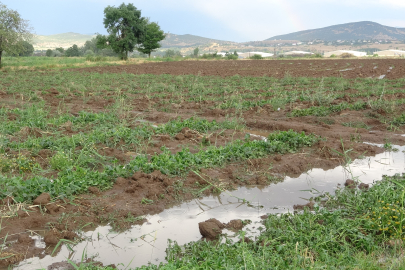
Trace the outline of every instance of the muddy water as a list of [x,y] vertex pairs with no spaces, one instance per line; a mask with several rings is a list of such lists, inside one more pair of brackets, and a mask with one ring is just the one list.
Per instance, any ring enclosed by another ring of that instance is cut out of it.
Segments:
[[[127,266],[134,267],[150,263],[157,264],[164,261],[168,238],[182,244],[201,239],[197,223],[212,218],[216,218],[223,222],[228,222],[233,219],[248,219],[253,222],[243,229],[253,237],[260,232],[258,228],[262,226],[260,216],[269,213],[279,213],[291,211],[294,204],[305,204],[310,197],[318,195],[322,192],[328,192],[332,193],[348,178],[356,177],[366,184],[381,179],[382,175],[392,175],[405,172],[405,147],[397,147],[398,152],[387,152],[360,160],[355,160],[350,166],[350,170],[340,167],[331,170],[315,169],[311,170],[297,178],[286,177],[284,182],[264,187],[243,187],[235,191],[223,193],[218,196],[211,196],[180,204],[164,211],[160,214],[146,217],[148,221],[140,226],[134,226],[131,230],[121,233],[112,232],[109,226],[99,227],[94,231],[88,232],[83,235],[87,240],[80,243],[74,247],[75,252],[70,252],[66,246],[54,257],[48,256],[42,259],[35,258],[24,261],[16,269],[32,269],[45,268],[52,263],[64,261],[68,258],[74,261],[79,261],[84,252],[89,256],[96,256],[95,260],[100,261],[105,265],[122,263],[125,265],[118,267],[123,269]],[[242,198],[249,201],[249,205],[237,198]],[[40,241],[36,241],[39,246],[44,244]]]

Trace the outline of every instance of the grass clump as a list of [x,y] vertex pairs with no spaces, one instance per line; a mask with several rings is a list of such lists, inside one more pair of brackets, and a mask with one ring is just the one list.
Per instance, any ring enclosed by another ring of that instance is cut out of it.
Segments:
[[211,243],[203,241],[193,242],[181,247],[175,242],[170,244],[167,254],[168,263],[157,266],[153,265],[145,266],[138,269],[288,269],[402,269],[404,263],[401,248],[405,239],[404,203],[405,185],[405,176],[396,175],[392,177],[384,177],[382,181],[376,183],[368,190],[355,190],[348,188],[337,190],[335,197],[328,194],[322,198],[318,198],[313,211],[305,210],[299,213],[270,214],[264,223],[265,227],[261,235],[251,242],[242,241],[235,243],[229,239],[224,242]]
[[399,116],[394,118],[391,122],[392,125],[396,126],[400,126],[405,125],[405,113],[403,113]]

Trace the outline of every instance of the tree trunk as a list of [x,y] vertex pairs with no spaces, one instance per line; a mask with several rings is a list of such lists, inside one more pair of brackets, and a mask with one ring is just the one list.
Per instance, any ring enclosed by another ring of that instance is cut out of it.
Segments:
[[2,56],[3,51],[1,49],[0,52],[0,70],[2,67],[2,63],[1,61],[2,59],[1,60]]
[[151,58],[151,53],[149,53],[149,58]]

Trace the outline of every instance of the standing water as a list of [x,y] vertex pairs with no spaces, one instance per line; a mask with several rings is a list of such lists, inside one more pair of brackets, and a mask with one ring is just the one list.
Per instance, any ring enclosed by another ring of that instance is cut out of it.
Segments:
[[[144,265],[149,263],[158,264],[165,261],[167,243],[169,239],[176,241],[181,245],[193,241],[199,241],[201,237],[198,227],[198,223],[214,217],[225,223],[233,219],[248,219],[253,222],[244,228],[254,237],[261,231],[257,229],[262,226],[260,216],[269,213],[284,213],[293,210],[293,204],[306,204],[309,198],[316,196],[323,192],[333,193],[346,179],[355,177],[364,183],[370,184],[381,179],[383,175],[392,175],[405,172],[405,147],[395,146],[399,150],[395,152],[385,152],[372,157],[356,160],[347,168],[340,166],[329,170],[313,169],[296,178],[286,177],[283,182],[264,187],[243,187],[231,192],[224,192],[217,196],[211,196],[186,202],[166,210],[159,214],[146,216],[147,221],[142,225],[137,225],[122,233],[113,232],[110,226],[100,226],[96,230],[84,233],[84,241],[73,247],[75,252],[71,252],[65,245],[55,257],[47,256],[42,259],[34,258],[23,261],[14,269],[25,269],[23,270],[46,268],[53,263],[69,260],[80,262],[82,255],[86,253],[88,257],[95,256],[95,260],[101,262],[105,265],[122,263],[124,266],[117,266],[123,269],[127,267],[132,268]],[[45,244],[37,238],[36,243],[40,246]],[[238,198],[251,202],[248,204]]]

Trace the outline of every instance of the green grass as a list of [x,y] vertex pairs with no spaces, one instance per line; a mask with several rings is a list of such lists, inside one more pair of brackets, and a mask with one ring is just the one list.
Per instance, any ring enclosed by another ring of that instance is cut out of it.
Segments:
[[367,191],[357,191],[347,188],[338,190],[335,196],[327,194],[316,199],[315,211],[306,210],[295,214],[290,213],[281,215],[271,214],[264,222],[265,228],[259,237],[252,242],[235,243],[231,241],[209,243],[204,241],[192,242],[181,247],[176,243],[171,242],[167,254],[167,263],[163,263],[159,266],[152,265],[140,267],[136,269],[279,269],[404,269],[404,259],[402,255],[402,240],[405,240],[405,212],[404,208],[405,176],[386,177],[381,181],[377,182]]
[[95,57],[91,58],[81,57],[10,57],[3,57],[2,62],[3,70],[7,71],[11,71],[13,69],[51,69],[71,68],[80,67],[84,65],[89,66],[98,66],[113,65],[109,62],[117,62],[120,60],[116,57],[103,57],[97,64],[88,62],[94,62]]
[[[177,153],[173,154],[166,148],[162,147],[163,153],[154,155],[150,157],[146,155],[138,155],[126,165],[110,164],[103,164],[104,170],[92,169],[95,163],[103,161],[107,158],[101,156],[91,148],[92,144],[86,144],[84,139],[75,144],[75,138],[71,137],[70,146],[68,141],[64,141],[65,150],[61,150],[55,142],[56,154],[51,158],[50,163],[53,168],[59,171],[57,179],[48,179],[40,174],[26,180],[21,176],[12,176],[0,175],[0,197],[13,196],[17,202],[30,202],[43,192],[48,192],[53,197],[62,198],[76,194],[85,193],[90,186],[96,186],[102,189],[110,188],[117,177],[128,177],[138,170],[147,173],[157,170],[169,176],[181,175],[190,171],[205,168],[219,167],[229,163],[254,158],[263,157],[270,154],[294,152],[305,146],[310,146],[318,140],[316,136],[290,131],[286,132],[276,132],[269,135],[267,141],[251,141],[247,139],[245,141],[237,140],[221,147],[210,146],[194,154],[186,148]],[[78,145],[83,146],[81,150],[76,152],[74,150]],[[9,167],[2,166],[3,171]]]

